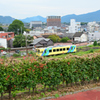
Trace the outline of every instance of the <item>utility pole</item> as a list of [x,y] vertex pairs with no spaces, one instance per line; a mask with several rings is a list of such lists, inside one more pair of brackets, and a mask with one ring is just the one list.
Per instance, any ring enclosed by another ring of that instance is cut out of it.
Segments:
[[27,43],[27,35],[25,35],[26,45],[26,56],[28,54]]
[[22,25],[21,27],[21,35],[22,33]]

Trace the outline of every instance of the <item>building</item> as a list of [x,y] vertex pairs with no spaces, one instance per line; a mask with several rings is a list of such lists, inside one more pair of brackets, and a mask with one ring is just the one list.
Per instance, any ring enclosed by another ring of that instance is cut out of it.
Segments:
[[88,41],[96,41],[100,40],[100,32],[94,32],[90,33],[89,31],[88,36]]
[[71,19],[70,21],[69,32],[70,33],[74,33],[82,31],[81,30],[81,24],[80,26],[81,23],[80,22],[76,22],[75,19]]
[[34,39],[33,41],[34,42],[30,44],[30,46],[41,47],[53,46],[53,42],[49,39],[41,38],[36,38],[38,39]]
[[87,33],[80,32],[76,32],[73,37],[73,42],[87,42],[88,41],[88,37]]
[[[0,33],[0,38],[8,40],[7,41],[7,47],[13,47],[13,44],[10,42],[13,38],[14,40],[14,32],[4,32]],[[10,43],[11,43],[11,44],[10,45]]]
[[47,19],[47,26],[49,27],[50,26],[54,26],[61,27],[61,16],[48,16]]
[[30,24],[30,28],[42,27],[42,22],[40,21],[31,21]]
[[88,28],[88,32],[96,32],[94,31],[100,32],[100,25],[98,24],[94,21],[92,22],[90,22],[87,24]]
[[7,40],[2,38],[0,38],[0,47],[8,48],[7,47]]

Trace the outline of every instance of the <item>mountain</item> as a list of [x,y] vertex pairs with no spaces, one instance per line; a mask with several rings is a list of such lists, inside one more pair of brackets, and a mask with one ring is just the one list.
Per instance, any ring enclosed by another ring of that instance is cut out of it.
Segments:
[[[89,22],[96,21],[100,21],[100,10],[97,11],[85,14],[76,15],[74,14],[66,15],[61,17],[61,22],[68,22],[66,23],[70,22],[70,19],[75,19],[76,21],[83,22]],[[30,23],[32,21],[39,21],[46,22],[46,18],[41,16],[32,16],[34,17],[30,17],[23,19],[18,19],[24,22]],[[12,23],[13,19],[14,20],[16,19],[9,16],[0,16],[0,23],[3,23],[8,24]]]
[[76,21],[83,22],[89,22],[96,21],[100,21],[100,16],[99,18],[100,14],[100,10],[97,11],[85,14],[77,15],[74,14],[70,15],[63,16],[61,19],[62,22],[70,22],[70,19],[75,19]]
[[46,18],[45,18],[41,16],[36,16],[32,17],[29,17],[21,20],[21,21],[29,23],[29,22],[34,21],[39,21],[46,22]]
[[11,22],[14,20],[16,19],[9,16],[0,16],[0,23],[7,24],[13,23]]

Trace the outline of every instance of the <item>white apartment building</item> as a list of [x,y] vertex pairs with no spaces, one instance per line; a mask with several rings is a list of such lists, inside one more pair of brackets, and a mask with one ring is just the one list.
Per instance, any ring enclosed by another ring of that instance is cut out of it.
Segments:
[[94,32],[90,33],[89,31],[88,36],[88,40],[91,41],[96,41],[100,40],[100,32]]
[[75,19],[71,19],[70,21],[69,32],[70,33],[74,33],[82,31],[81,30],[81,23],[80,22],[76,22]]
[[100,27],[99,24],[98,24],[94,21],[92,22],[90,22],[87,24],[88,28],[88,32],[93,32],[98,31],[99,32],[100,31]]

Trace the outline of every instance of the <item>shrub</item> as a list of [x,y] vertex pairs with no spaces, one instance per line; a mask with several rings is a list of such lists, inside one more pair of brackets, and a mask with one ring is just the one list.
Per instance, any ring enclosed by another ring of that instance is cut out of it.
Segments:
[[22,55],[18,54],[13,54],[13,57],[20,57]]
[[100,43],[97,44],[100,46]]
[[61,39],[60,42],[64,42],[64,43],[68,41],[70,39],[67,37],[65,37]]
[[59,42],[60,42],[60,40],[59,35],[58,37],[55,33],[54,35],[51,35],[47,38],[50,38],[54,43]]
[[97,46],[97,41],[94,41],[93,45],[96,46]]
[[93,53],[94,52],[92,48],[91,50],[90,48],[89,53]]

